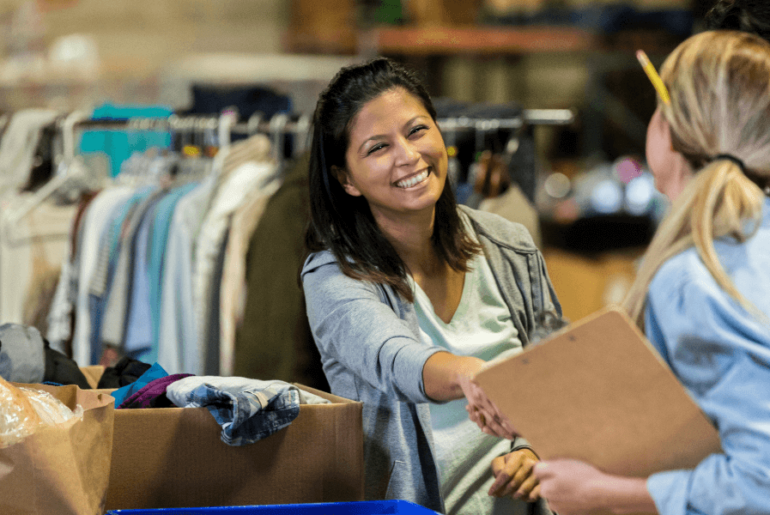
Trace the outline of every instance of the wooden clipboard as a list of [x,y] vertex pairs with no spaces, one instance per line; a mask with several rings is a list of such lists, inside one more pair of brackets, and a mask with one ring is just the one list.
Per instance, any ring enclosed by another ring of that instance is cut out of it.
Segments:
[[628,476],[645,477],[658,471],[693,468],[709,454],[722,452],[718,432],[681,385],[656,351],[622,310],[615,308],[608,308],[567,327],[544,341],[479,373],[475,378],[487,395],[509,419],[518,432],[527,439],[541,459],[572,458],[587,462],[606,472]]

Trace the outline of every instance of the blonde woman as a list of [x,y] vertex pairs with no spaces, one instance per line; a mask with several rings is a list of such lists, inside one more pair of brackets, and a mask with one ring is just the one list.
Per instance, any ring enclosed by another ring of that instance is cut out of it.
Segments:
[[741,32],[721,31],[698,34],[684,42],[666,59],[659,88],[659,104],[648,127],[646,153],[658,189],[672,200],[671,210],[654,237],[625,306],[684,386],[719,430],[724,453],[708,456],[694,470],[673,470],[640,479],[605,474],[584,462],[569,460],[544,461],[535,466],[541,494],[560,515],[577,514],[602,509],[617,513],[657,511],[664,515],[750,513],[770,513],[770,197],[770,44],[758,37]]

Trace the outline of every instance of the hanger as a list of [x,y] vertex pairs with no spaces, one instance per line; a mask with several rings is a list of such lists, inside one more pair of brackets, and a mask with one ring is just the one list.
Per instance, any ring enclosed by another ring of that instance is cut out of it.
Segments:
[[86,184],[90,178],[86,176],[86,170],[84,166],[72,166],[75,159],[75,144],[74,127],[77,122],[88,119],[90,114],[83,111],[74,111],[67,116],[62,123],[63,159],[65,166],[63,173],[58,173],[16,209],[7,214],[8,227],[14,226],[67,183],[77,179]]
[[249,137],[254,135],[258,132],[260,124],[263,118],[265,114],[259,111],[255,111],[249,118],[247,122],[247,133]]
[[307,149],[310,134],[311,120],[311,116],[307,114],[302,114],[297,121],[295,128],[295,137],[293,157],[296,159],[305,153]]
[[285,140],[286,137],[285,128],[289,120],[289,115],[282,113],[278,113],[272,117],[269,123],[269,131],[272,136],[273,150],[273,155],[276,162],[280,163],[284,160]]
[[238,115],[234,108],[229,108],[222,111],[219,117],[217,127],[217,138],[220,149],[227,147],[231,144],[231,128],[237,123]]

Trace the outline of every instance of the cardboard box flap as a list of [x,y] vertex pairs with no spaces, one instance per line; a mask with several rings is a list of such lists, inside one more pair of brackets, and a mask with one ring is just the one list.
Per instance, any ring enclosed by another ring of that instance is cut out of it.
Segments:
[[608,308],[569,327],[541,343],[478,374],[476,379],[487,394],[542,458],[574,458],[588,462],[607,472],[629,476],[646,477],[654,472],[693,467],[709,454],[721,452],[719,434],[651,345],[621,310]]
[[326,399],[335,404],[345,404],[354,403],[361,404],[360,401],[356,401],[342,397],[297,383],[291,383],[295,386],[305,391]]
[[76,385],[57,386],[42,384],[28,384],[14,383],[16,386],[21,387],[45,391],[51,394],[73,411],[78,404],[85,410],[101,407],[115,401],[106,392],[98,390],[82,390]]
[[99,381],[105,370],[105,367],[100,365],[89,365],[91,366],[80,367],[80,370],[86,378],[88,383],[92,389],[96,389]]

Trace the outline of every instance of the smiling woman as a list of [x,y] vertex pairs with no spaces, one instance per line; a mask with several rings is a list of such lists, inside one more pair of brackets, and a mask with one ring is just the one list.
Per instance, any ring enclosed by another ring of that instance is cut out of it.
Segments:
[[408,213],[420,213],[432,219],[434,209],[446,182],[448,157],[444,143],[437,126],[420,101],[403,89],[398,87],[383,94],[366,104],[355,118],[350,135],[350,144],[346,156],[347,170],[335,167],[336,174],[347,194],[365,198],[378,225],[397,223],[399,216]]
[[[408,72],[386,58],[341,70],[320,97],[315,114],[310,170],[311,223],[305,236],[310,253],[301,272],[310,324],[333,393],[364,402],[366,499],[406,499],[444,513],[550,513],[539,492],[532,470],[538,458],[522,438],[510,442],[480,432],[466,414],[465,380],[483,368],[488,360],[519,352],[531,339],[546,311],[562,315],[540,253],[525,228],[496,216],[458,206],[447,182],[447,153],[431,100],[423,86]],[[494,425],[495,413],[482,413]]]
[[[436,123],[435,109],[425,88],[408,72],[386,59],[379,59],[366,64],[343,69],[320,97],[315,113],[310,172],[311,225],[307,234],[307,244],[310,251],[330,250],[336,258],[343,273],[352,278],[387,284],[411,303],[414,297],[407,279],[407,267],[393,246],[394,241],[378,224],[393,219],[390,228],[404,232],[399,217],[413,218],[415,214],[430,222],[431,251],[453,270],[465,273],[468,261],[481,250],[463,228],[452,188],[444,188],[447,164],[446,149]],[[442,177],[438,197],[420,213],[392,205],[384,191],[396,194],[397,181],[414,179],[410,175],[424,170],[403,171],[414,165],[415,142],[422,141],[426,133],[433,149],[430,153],[433,166],[432,175]],[[378,178],[389,182],[381,191],[374,188]],[[391,172],[379,172],[390,161]],[[368,184],[376,191],[368,191]],[[377,207],[371,210],[372,201]]]

